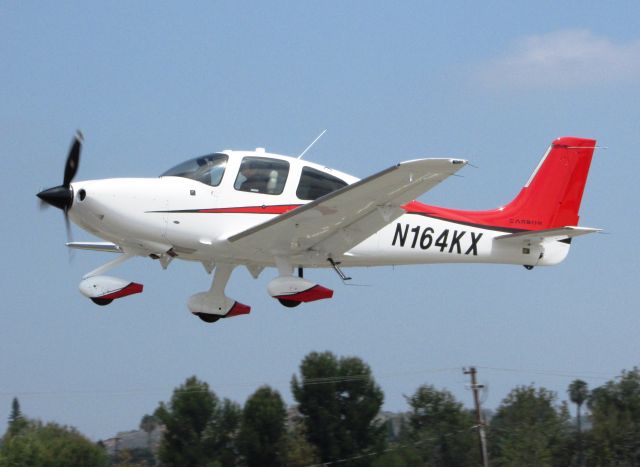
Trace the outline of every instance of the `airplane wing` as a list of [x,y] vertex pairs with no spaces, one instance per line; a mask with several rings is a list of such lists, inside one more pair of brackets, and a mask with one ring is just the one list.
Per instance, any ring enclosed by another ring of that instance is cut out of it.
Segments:
[[237,254],[253,260],[273,260],[274,255],[293,256],[309,251],[317,253],[321,263],[328,257],[337,257],[370,236],[405,212],[401,206],[423,194],[467,164],[465,160],[444,158],[439,159],[421,159],[403,162],[324,196],[316,200],[228,238],[231,247]]
[[495,238],[495,240],[503,241],[506,240],[536,240],[540,241],[547,240],[561,240],[591,233],[600,232],[601,229],[585,227],[571,226],[565,226],[567,227],[556,228],[534,231],[526,231],[503,235]]

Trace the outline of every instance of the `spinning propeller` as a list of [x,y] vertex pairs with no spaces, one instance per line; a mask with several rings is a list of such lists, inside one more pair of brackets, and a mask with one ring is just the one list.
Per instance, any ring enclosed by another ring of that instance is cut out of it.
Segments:
[[68,209],[72,206],[74,194],[70,185],[77,172],[80,159],[80,154],[83,140],[83,136],[81,132],[77,131],[71,146],[65,163],[64,176],[62,185],[44,190],[37,194],[40,199],[43,206],[47,204],[63,210],[68,241],[71,239],[71,228],[68,216]]

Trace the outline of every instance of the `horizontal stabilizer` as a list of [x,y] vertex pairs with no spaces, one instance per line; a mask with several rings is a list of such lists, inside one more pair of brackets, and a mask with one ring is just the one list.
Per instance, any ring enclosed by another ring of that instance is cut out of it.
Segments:
[[122,249],[117,245],[113,243],[109,242],[66,242],[67,247],[75,249],[86,250],[98,251],[103,252],[108,252],[121,253]]
[[568,226],[564,227],[534,231],[526,231],[503,235],[503,236],[496,237],[496,240],[524,240],[528,239],[533,240],[560,240],[601,231],[601,229],[575,226]]

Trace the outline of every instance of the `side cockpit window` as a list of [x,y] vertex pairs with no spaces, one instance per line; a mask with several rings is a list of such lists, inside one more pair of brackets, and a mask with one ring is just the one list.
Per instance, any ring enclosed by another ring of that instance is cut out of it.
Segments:
[[238,175],[234,184],[236,190],[255,193],[278,195],[282,193],[289,173],[289,163],[285,161],[276,159],[261,157],[245,157],[242,161]]
[[347,185],[347,183],[336,177],[310,167],[304,167],[300,179],[296,194],[299,199],[304,200],[314,200],[329,193],[339,189]]
[[223,177],[228,159],[226,154],[219,153],[198,157],[182,163],[165,172],[160,176],[174,176],[187,178],[201,182],[214,187],[219,185]]

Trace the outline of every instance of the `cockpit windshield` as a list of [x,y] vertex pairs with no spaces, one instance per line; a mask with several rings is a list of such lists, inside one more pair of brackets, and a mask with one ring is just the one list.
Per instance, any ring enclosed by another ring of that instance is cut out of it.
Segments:
[[182,163],[165,172],[160,176],[174,176],[187,178],[201,182],[211,186],[218,186],[222,180],[228,159],[228,155],[221,153],[217,153],[194,158]]

